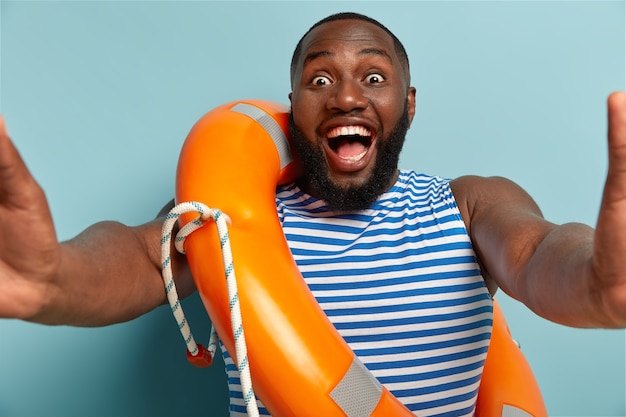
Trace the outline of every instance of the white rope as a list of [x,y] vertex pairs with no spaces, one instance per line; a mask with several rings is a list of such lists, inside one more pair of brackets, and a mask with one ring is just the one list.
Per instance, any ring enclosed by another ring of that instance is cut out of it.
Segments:
[[[231,325],[234,337],[237,363],[240,375],[241,384],[248,415],[252,417],[259,416],[255,394],[253,390],[239,301],[238,292],[227,225],[228,217],[219,210],[210,208],[200,202],[184,202],[175,206],[167,215],[162,228],[161,248],[162,274],[168,300],[171,308],[189,352],[193,356],[198,355],[200,350],[194,339],[180,303],[172,273],[170,253],[171,249],[172,231],[179,217],[184,213],[197,212],[199,216],[181,228],[174,240],[175,249],[184,255],[184,241],[192,233],[203,226],[207,221],[212,219],[216,224],[221,246],[223,263],[226,276],[231,317]],[[207,348],[212,358],[215,353],[217,345],[217,337],[213,326]]]

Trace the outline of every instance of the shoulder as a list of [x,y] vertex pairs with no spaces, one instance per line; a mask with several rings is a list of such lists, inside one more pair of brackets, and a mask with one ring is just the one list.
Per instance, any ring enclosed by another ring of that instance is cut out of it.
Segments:
[[541,216],[540,209],[528,193],[516,183],[506,178],[497,176],[491,177],[472,176],[468,175],[460,177],[450,181],[450,186],[462,216],[468,229],[471,230],[473,224],[479,220],[484,220],[483,216],[487,216],[500,210],[507,211],[511,210],[515,211],[519,210]]
[[500,284],[510,282],[506,275],[521,268],[529,260],[533,250],[555,226],[551,223],[545,220],[538,206],[528,193],[513,181],[500,177],[464,176],[450,182],[451,188],[481,265],[485,271],[488,284],[493,284],[492,279]]
[[473,175],[467,175],[450,180],[450,184],[454,193],[460,197],[471,198],[478,194],[484,197],[498,194],[521,193],[528,195],[521,187],[511,180],[503,177],[497,176],[486,177]]

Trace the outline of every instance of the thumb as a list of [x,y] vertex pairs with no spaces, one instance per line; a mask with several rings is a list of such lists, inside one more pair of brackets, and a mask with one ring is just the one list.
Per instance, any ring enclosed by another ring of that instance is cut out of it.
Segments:
[[8,134],[4,118],[0,113],[0,172],[3,172],[1,177],[4,181],[5,171],[15,164],[15,159],[17,156],[20,160],[17,150],[11,141]]
[[605,203],[626,199],[626,92],[615,92],[610,95],[607,102],[608,112],[608,171],[604,197]]
[[29,171],[15,146],[9,137],[4,119],[0,114],[0,200],[4,203],[10,202],[13,204],[19,205],[29,203],[26,201],[21,201],[29,195],[28,191],[33,191],[33,187],[36,183]]

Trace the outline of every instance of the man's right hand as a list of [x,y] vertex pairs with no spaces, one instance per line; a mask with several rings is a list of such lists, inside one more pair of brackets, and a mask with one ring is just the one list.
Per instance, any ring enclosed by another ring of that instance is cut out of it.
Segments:
[[[160,248],[162,217],[138,226],[130,227],[117,222],[105,221],[94,224],[67,242],[58,243],[51,214],[45,194],[29,171],[9,137],[3,120],[0,116],[0,318],[16,318],[48,324],[63,324],[83,326],[100,326],[129,320],[141,315],[166,302],[166,297],[161,275],[161,252]],[[183,254],[172,253],[173,272],[180,295],[184,296],[196,290]]]
[[44,306],[53,286],[52,282],[59,270],[61,254],[48,204],[44,192],[30,173],[8,135],[3,118],[0,115],[0,317],[10,317],[28,319],[36,315]]

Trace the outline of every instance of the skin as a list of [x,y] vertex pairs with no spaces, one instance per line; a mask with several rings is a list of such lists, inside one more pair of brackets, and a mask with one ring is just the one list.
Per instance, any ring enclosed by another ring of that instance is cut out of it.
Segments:
[[[542,316],[567,325],[585,327],[624,327],[626,323],[626,187],[626,93],[616,92],[608,98],[609,133],[609,168],[596,230],[580,224],[555,225],[545,220],[536,204],[520,187],[503,178],[461,177],[452,182],[452,190],[485,273],[487,283],[492,290],[498,286]],[[165,302],[160,272],[160,217],[137,228],[113,222],[98,223],[68,242],[58,243],[44,192],[29,172],[9,138],[4,123],[0,117],[0,304],[0,317],[11,317],[43,323],[95,326],[133,319]],[[415,92],[387,34],[375,25],[355,20],[342,20],[322,24],[305,37],[303,60],[298,65],[290,96],[295,122],[311,142],[324,149],[329,171],[334,181],[347,186],[363,183],[371,172],[376,146],[371,146],[368,154],[357,162],[348,163],[339,159],[327,145],[326,132],[338,125],[364,125],[373,132],[374,141],[384,140],[399,118],[406,103],[411,121],[415,112]],[[173,261],[178,290],[185,295],[195,290],[185,259],[178,255]],[[313,195],[317,192],[304,182],[302,187]]]

